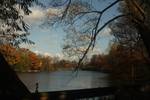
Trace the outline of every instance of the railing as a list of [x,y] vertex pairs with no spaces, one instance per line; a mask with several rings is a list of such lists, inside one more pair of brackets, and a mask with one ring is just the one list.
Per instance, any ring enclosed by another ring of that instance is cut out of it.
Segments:
[[114,98],[114,94],[117,90],[116,88],[110,87],[106,87],[102,88],[98,88],[86,89],[70,90],[60,91],[50,92],[34,93],[33,92],[33,96],[34,100],[112,100]]
[[148,84],[143,87],[143,85],[130,85],[118,88],[114,87],[108,87],[98,88],[86,89],[70,90],[59,91],[51,92],[41,92],[33,93],[33,100],[150,100],[150,84]]

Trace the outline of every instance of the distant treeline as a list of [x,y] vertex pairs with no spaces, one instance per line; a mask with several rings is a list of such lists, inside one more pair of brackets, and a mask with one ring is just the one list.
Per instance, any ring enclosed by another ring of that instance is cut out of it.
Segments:
[[[56,57],[46,56],[41,54],[37,54],[33,52],[28,49],[22,48],[16,48],[10,45],[1,45],[0,47],[0,51],[4,56],[7,61],[12,67],[15,71],[23,72],[27,72],[29,71],[31,72],[36,70],[37,71],[55,71],[59,70],[74,69],[77,65],[77,61],[72,61],[64,59],[60,59],[57,55]],[[93,55],[91,59],[88,61],[83,63],[80,69],[94,70],[98,70],[107,68],[108,67],[102,59],[101,55]]]

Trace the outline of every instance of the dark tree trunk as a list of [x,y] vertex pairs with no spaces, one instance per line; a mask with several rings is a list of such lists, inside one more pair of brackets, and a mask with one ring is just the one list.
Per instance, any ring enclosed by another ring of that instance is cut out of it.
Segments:
[[139,32],[139,34],[140,34],[146,48],[150,58],[150,27],[146,26],[148,25],[143,24],[139,24],[138,23],[137,28]]
[[0,54],[0,99],[4,97],[5,95],[5,100],[6,100],[6,99],[11,97],[11,100],[23,100],[21,99],[26,98],[30,97],[30,93],[28,89],[26,87],[20,80],[16,74],[15,71],[13,71],[4,58],[2,54]]

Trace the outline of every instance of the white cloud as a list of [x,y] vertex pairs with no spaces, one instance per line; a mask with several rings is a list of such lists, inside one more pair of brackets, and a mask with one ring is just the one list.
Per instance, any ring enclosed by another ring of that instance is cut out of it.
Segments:
[[39,54],[41,53],[37,50],[35,51],[34,52],[34,53]]
[[30,8],[32,12],[30,15],[26,15],[24,18],[26,22],[27,20],[27,23],[31,24],[42,21],[45,17],[46,15],[44,9],[42,9],[42,8],[38,6],[33,6],[35,7]]
[[33,12],[28,15],[24,16],[25,21],[29,24],[39,24],[43,22],[44,22],[44,20],[48,18],[52,18],[57,16],[58,17],[62,16],[62,13],[63,9],[61,8],[50,8],[44,9],[39,6],[33,6],[35,7],[31,7],[30,10]]
[[56,55],[55,56],[60,58],[58,59],[64,59],[64,55],[60,53],[56,53]]
[[102,52],[102,50],[98,47],[96,47],[88,53],[89,58],[90,57],[95,54],[101,54]]
[[102,53],[102,50],[99,48],[94,48],[93,50],[93,54],[98,54]]
[[51,54],[47,52],[45,52],[44,55],[45,57],[50,56],[51,56]]
[[43,52],[38,50],[33,51],[34,53],[44,55],[42,56],[48,57],[46,56],[51,56],[52,58],[52,54],[51,54],[47,52]]
[[48,52],[44,52],[37,50],[36,50],[32,52],[35,52],[33,53],[44,55],[42,56],[49,57],[47,56],[52,57],[58,57],[61,61],[61,59],[65,59],[65,56],[61,53],[54,53],[56,54],[52,53],[54,54]]
[[107,37],[111,35],[110,32],[111,34],[111,29],[109,27],[105,27],[100,33],[100,37]]

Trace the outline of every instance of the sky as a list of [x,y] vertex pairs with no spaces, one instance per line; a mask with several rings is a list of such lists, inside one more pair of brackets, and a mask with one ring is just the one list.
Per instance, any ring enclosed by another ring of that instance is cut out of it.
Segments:
[[[42,26],[41,28],[42,23],[44,22],[46,18],[46,14],[49,13],[51,16],[51,14],[55,14],[59,15],[61,11],[55,8],[50,7],[52,6],[48,6],[49,2],[48,1],[50,0],[43,0],[44,3],[47,4],[45,8],[43,8],[39,6],[34,6],[30,8],[32,12],[29,16],[25,16],[25,20],[30,27],[30,28],[29,32],[31,33],[29,37],[28,38],[35,42],[35,45],[23,45],[23,47],[25,47],[36,53],[39,53],[51,56],[55,56],[64,57],[62,51],[62,47],[63,43],[66,33],[64,32],[62,27],[57,27],[53,28],[49,26]],[[107,27],[106,28],[102,30],[97,41],[95,48],[92,53],[95,54],[102,53],[106,53],[108,48],[109,43],[112,38],[113,37],[109,34],[111,31],[111,29]],[[108,19],[117,14],[117,6],[114,6],[102,17],[103,21],[101,22],[102,24],[108,20]],[[104,2],[104,0],[100,0],[103,2],[101,4],[97,4],[97,2],[99,0],[95,0],[96,2],[93,3],[93,6],[98,7],[96,8],[101,9],[107,6],[105,5],[111,2],[109,1],[115,1],[113,0],[105,0],[109,2]]]

